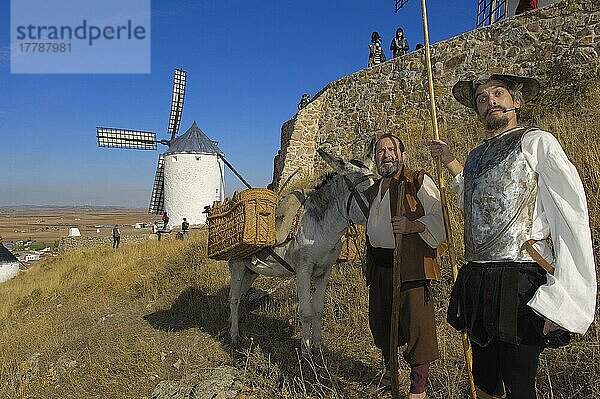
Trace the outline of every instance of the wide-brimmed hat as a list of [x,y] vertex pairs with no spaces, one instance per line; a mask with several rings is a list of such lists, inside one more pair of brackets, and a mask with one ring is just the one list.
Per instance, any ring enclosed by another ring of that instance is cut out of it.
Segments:
[[526,103],[534,99],[538,94],[540,90],[540,85],[538,81],[533,78],[504,74],[480,74],[477,78],[470,80],[460,80],[453,86],[452,91],[453,96],[462,104],[469,108],[477,109],[475,102],[475,93],[477,87],[490,81],[498,81],[506,83],[509,89],[514,89],[518,91],[522,94],[522,101]]

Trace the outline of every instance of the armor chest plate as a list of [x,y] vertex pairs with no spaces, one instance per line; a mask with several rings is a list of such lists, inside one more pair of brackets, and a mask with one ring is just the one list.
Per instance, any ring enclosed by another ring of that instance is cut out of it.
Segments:
[[530,236],[537,191],[537,175],[526,161],[521,146],[522,138],[528,129],[520,128],[489,140],[475,149],[469,154],[464,170],[465,255],[466,261],[532,261],[531,257],[520,247]]

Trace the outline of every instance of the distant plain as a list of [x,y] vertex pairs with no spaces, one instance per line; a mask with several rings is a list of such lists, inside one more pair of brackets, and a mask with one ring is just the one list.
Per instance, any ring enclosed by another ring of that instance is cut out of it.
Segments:
[[160,222],[161,216],[148,214],[146,210],[140,209],[130,209],[83,207],[6,207],[0,209],[0,237],[3,242],[27,241],[29,240],[50,243],[68,235],[69,228],[77,227],[83,236],[102,235],[111,235],[111,226],[101,227],[94,227],[100,225],[108,225],[119,224],[121,232],[126,235],[136,233],[140,229],[135,229],[133,225],[137,222],[150,223],[156,220]]

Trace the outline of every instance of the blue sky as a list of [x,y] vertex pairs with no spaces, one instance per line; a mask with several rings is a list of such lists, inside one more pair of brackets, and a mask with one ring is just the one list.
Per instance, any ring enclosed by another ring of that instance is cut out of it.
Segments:
[[[416,43],[423,42],[419,0],[412,0],[397,14],[393,13],[394,0],[368,1],[326,1],[153,0],[151,26],[151,74],[10,74],[10,0],[0,0],[0,134],[4,149],[0,158],[0,205],[108,205],[147,208],[159,152],[97,148],[94,127],[104,126],[156,131],[159,138],[166,138],[174,67],[180,67],[188,72],[188,80],[180,134],[195,121],[210,138],[218,141],[227,158],[253,186],[263,187],[271,181],[274,157],[279,149],[281,124],[293,117],[302,93],[314,94],[330,82],[366,67],[371,31],[380,32],[386,52],[397,27],[403,27],[412,52]],[[428,12],[431,43],[436,43],[475,28],[477,0],[428,0]],[[243,187],[229,172],[226,176],[227,194]]]

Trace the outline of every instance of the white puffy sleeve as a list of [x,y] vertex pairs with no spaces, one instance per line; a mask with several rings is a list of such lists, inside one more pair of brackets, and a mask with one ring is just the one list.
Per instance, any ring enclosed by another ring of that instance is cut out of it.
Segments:
[[452,182],[452,190],[456,193],[457,199],[457,205],[463,212],[464,210],[464,179],[463,172],[462,172],[455,176]]
[[440,201],[440,194],[439,190],[431,178],[425,173],[422,185],[417,193],[417,197],[423,206],[425,214],[417,220],[425,225],[425,231],[419,233],[422,239],[432,248],[437,248],[446,238],[446,234],[444,225],[442,209]]
[[548,225],[554,248],[554,275],[547,274],[547,282],[538,289],[528,305],[541,315],[572,332],[584,334],[594,319],[596,300],[597,283],[586,197],[581,179],[576,168],[568,159],[562,148],[554,136],[547,132],[536,130],[526,134],[523,139],[522,146],[524,154],[531,167],[538,173],[538,203],[542,206]]

